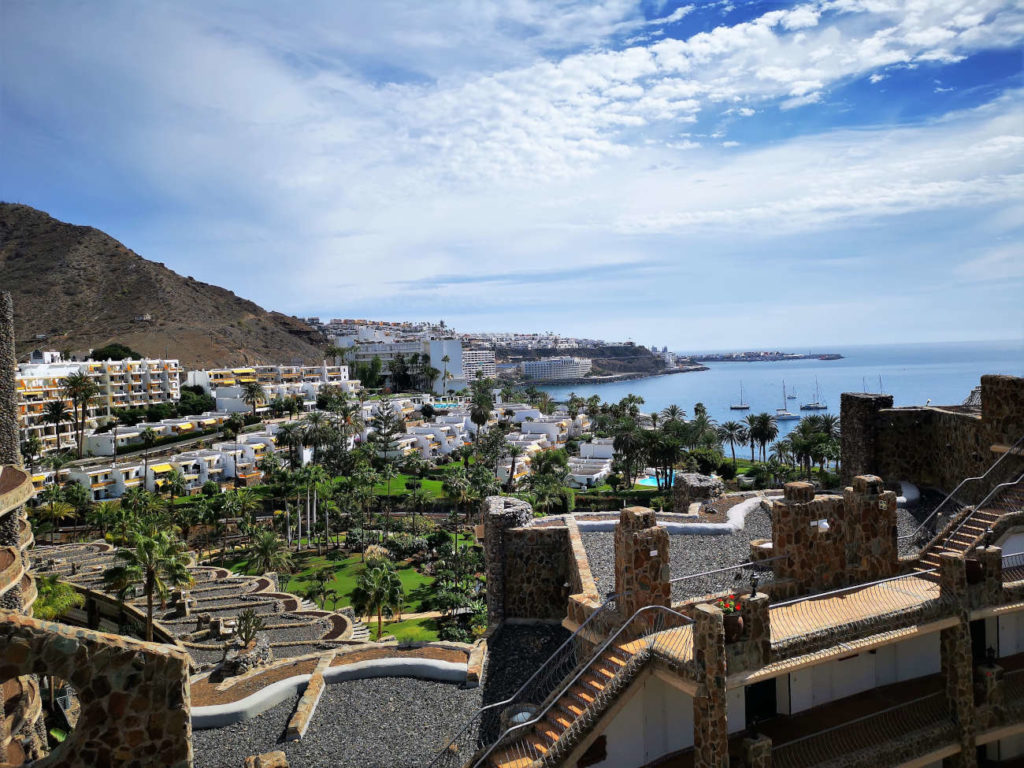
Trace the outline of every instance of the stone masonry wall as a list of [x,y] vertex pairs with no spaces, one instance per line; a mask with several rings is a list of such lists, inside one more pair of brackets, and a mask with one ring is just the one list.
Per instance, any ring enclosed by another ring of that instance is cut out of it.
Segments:
[[0,615],[0,647],[5,648],[0,664],[0,680],[28,674],[51,675],[69,681],[78,693],[82,711],[75,729],[51,755],[34,764],[40,768],[57,765],[63,768],[132,768],[150,766],[185,768],[192,765],[188,655],[174,648],[66,626],[9,613]]
[[[933,406],[893,408],[891,395],[842,394],[842,477],[845,485],[857,474],[877,474],[887,482],[907,480],[919,485],[952,491],[963,478],[982,475],[997,457],[989,450],[994,444],[1010,445],[1024,435],[1024,378],[1006,376],[986,375],[981,378],[981,413]],[[963,502],[974,502],[971,488],[966,488]],[[983,493],[987,489],[977,486],[976,493]],[[1015,466],[1024,466],[1023,460]]]
[[[550,620],[561,620],[566,616],[571,580],[569,532],[566,527],[554,528],[526,527],[505,531],[504,617]],[[488,591],[494,587],[489,582]]]
[[506,533],[509,529],[522,527],[533,518],[532,507],[528,502],[508,497],[493,496],[483,500],[484,534],[484,547],[487,582],[488,625],[492,625],[501,621],[504,617],[505,575],[507,564],[505,546]]

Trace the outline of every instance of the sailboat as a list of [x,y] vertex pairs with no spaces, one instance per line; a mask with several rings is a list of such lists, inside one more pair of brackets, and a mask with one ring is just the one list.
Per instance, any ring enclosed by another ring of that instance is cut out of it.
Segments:
[[803,404],[800,406],[800,410],[805,411],[827,410],[827,404],[823,403],[820,398],[820,392],[817,377],[815,383],[815,398],[812,402]]
[[738,404],[730,404],[730,410],[735,410],[740,411],[745,410],[749,410],[750,406],[744,402],[743,393],[742,380],[740,383],[740,400]]
[[783,381],[783,408],[776,409],[776,413],[775,415],[776,421],[785,421],[796,420],[800,418],[798,415],[787,410],[787,398],[784,379]]

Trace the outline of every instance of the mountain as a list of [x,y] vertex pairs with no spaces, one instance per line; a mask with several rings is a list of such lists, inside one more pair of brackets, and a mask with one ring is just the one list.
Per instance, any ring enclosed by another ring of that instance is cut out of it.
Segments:
[[299,319],[266,310],[228,290],[179,275],[162,264],[147,260],[96,228],[67,224],[29,206],[0,202],[0,286],[13,293],[17,347],[23,359],[34,348],[69,350],[79,355],[112,342],[120,342],[150,357],[178,359],[188,368],[264,363],[313,363],[322,359],[323,335]]

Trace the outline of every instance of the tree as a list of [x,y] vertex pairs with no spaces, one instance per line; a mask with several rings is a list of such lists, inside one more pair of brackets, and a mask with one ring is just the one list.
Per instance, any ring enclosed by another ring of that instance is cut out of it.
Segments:
[[153,642],[153,624],[154,596],[165,602],[172,589],[192,584],[192,577],[188,569],[189,555],[177,538],[165,530],[160,530],[151,536],[137,534],[132,538],[132,547],[118,549],[114,556],[116,564],[104,572],[104,582],[108,588],[117,592],[119,599],[123,601],[128,592],[138,584],[142,585],[147,607],[146,641]]
[[50,528],[49,544],[53,546],[55,539],[55,533],[59,523],[74,516],[75,508],[64,500],[61,488],[55,485],[51,485],[44,489],[39,497],[45,502],[36,509],[36,515],[49,524]]
[[413,510],[412,521],[412,531],[413,535],[417,535],[417,529],[416,512],[422,513],[432,504],[432,498],[429,492],[421,486],[413,490],[409,498],[409,502]]
[[78,457],[82,458],[84,454],[84,438],[85,424],[88,413],[88,407],[91,402],[99,393],[99,388],[95,381],[82,371],[77,371],[70,374],[61,381],[61,398],[71,401],[77,418],[78,430]]
[[442,394],[447,394],[447,384],[449,379],[454,377],[448,372],[448,365],[450,362],[450,358],[448,354],[446,354],[440,359],[443,364],[442,385]]
[[148,467],[149,455],[151,448],[155,445],[157,438],[156,432],[151,427],[146,427],[141,434],[141,438],[144,448],[144,468],[143,479],[144,483],[148,473]]
[[485,405],[481,403],[474,402],[470,410],[470,421],[478,427],[474,435],[474,443],[478,441],[482,428],[486,425],[490,418],[491,413],[491,409],[490,405]]
[[175,497],[182,496],[187,493],[187,482],[183,473],[178,469],[172,469],[165,478],[163,487],[168,493],[170,503],[173,505]]
[[60,400],[54,400],[46,403],[43,412],[43,421],[47,423],[51,424],[55,427],[56,441],[59,450],[61,443],[61,424],[66,421],[73,422],[72,414],[68,411],[64,401]]
[[523,454],[524,450],[521,446],[513,444],[508,447],[508,454],[511,459],[511,462],[508,479],[506,485],[506,491],[511,492],[515,483],[515,475],[517,460],[519,456]]
[[377,640],[381,638],[383,614],[386,613],[390,616],[395,610],[399,609],[404,598],[404,590],[400,579],[392,566],[388,563],[380,563],[371,567],[367,567],[359,577],[357,585],[351,594],[352,607],[357,614],[364,616],[375,614],[377,618]]
[[21,453],[25,464],[31,474],[34,474],[35,468],[42,451],[42,442],[37,435],[33,434],[21,443]]
[[747,432],[743,425],[735,421],[727,421],[718,428],[719,439],[724,443],[728,443],[731,450],[733,467],[736,468],[736,463],[735,446],[738,444],[742,446],[746,444],[748,437]]
[[290,571],[292,567],[291,554],[275,531],[263,528],[259,530],[251,537],[249,548],[249,566],[258,574],[269,572]]
[[84,596],[67,583],[59,580],[58,574],[41,574],[36,580],[37,598],[32,607],[33,618],[49,621],[56,620],[65,615],[70,609],[82,606],[84,602]]
[[685,418],[685,412],[677,405],[671,404],[663,409],[661,415],[666,422],[682,422]]
[[623,423],[617,431],[613,440],[614,452],[618,454],[626,477],[628,488],[632,488],[636,481],[641,470],[646,462],[646,441],[635,423]]
[[242,401],[252,407],[252,414],[254,418],[257,416],[257,406],[266,400],[266,393],[262,385],[259,381],[248,381],[243,384],[242,389]]
[[142,355],[124,344],[114,342],[97,349],[93,349],[90,353],[89,358],[93,360],[102,361],[110,360],[113,361],[120,361],[125,359],[136,360],[144,359]]

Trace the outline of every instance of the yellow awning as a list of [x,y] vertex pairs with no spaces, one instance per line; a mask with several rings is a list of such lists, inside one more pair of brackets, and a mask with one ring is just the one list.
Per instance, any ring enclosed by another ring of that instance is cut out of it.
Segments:
[[156,473],[168,472],[173,470],[173,467],[169,464],[160,464],[158,465],[154,465],[150,467],[153,472]]
[[194,425],[190,423],[184,423],[176,426],[179,431],[185,431],[193,429]]

